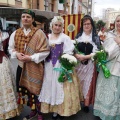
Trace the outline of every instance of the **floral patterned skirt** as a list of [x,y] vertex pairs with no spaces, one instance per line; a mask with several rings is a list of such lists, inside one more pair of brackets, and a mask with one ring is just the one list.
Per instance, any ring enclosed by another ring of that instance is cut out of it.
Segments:
[[80,101],[84,100],[83,99],[82,91],[81,88],[79,80],[76,76],[76,73],[75,70],[72,76],[73,81],[72,83],[68,82],[68,80],[63,83],[64,96],[64,100],[62,104],[56,105],[51,105],[44,102],[41,103],[41,112],[45,113],[54,112],[62,116],[70,116],[77,113],[80,109],[81,111]]
[[[103,72],[104,71],[100,71],[99,75],[98,76],[96,88],[95,102],[94,105],[94,114],[95,116],[99,116],[102,120],[120,120],[120,77],[112,75],[108,78],[105,78]],[[111,61],[106,64],[108,69],[110,69],[112,64],[115,63]]]
[[20,114],[20,113],[16,100],[15,89],[15,85],[14,81],[15,83],[14,73],[13,73],[10,61],[5,57],[3,57],[3,60],[1,64],[0,65],[0,119],[4,120],[7,119],[14,117]]

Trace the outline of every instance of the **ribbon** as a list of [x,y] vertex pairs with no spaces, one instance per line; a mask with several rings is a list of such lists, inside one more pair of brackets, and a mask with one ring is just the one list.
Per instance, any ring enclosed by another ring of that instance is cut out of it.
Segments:
[[59,68],[54,68],[55,71],[57,71],[61,72],[61,74],[58,79],[59,82],[64,82],[65,77],[67,77],[68,81],[71,82],[72,82],[72,79],[70,75],[72,72],[72,70],[68,70],[63,67]]
[[109,61],[102,60],[101,62],[98,62],[97,66],[97,70],[99,73],[100,69],[100,65],[102,67],[103,73],[106,78],[109,78],[111,74],[109,70],[106,66],[105,64]]
[[99,51],[98,51],[94,57],[95,61],[96,59],[97,65],[97,70],[99,73],[100,69],[101,66],[103,73],[105,77],[105,78],[109,78],[111,74],[109,69],[106,67],[106,63],[109,62],[105,59],[107,58],[107,53],[103,50]]

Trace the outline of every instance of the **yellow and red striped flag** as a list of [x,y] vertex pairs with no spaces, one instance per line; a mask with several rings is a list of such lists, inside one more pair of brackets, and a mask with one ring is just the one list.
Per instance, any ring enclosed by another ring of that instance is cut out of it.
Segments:
[[74,14],[70,15],[66,15],[62,16],[64,20],[64,33],[70,37],[72,39],[74,39],[77,34],[79,31],[81,23],[81,19],[83,18],[84,14]]

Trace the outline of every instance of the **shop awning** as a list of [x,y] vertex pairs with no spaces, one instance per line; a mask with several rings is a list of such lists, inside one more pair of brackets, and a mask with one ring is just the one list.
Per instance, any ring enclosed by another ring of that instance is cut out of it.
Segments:
[[[22,11],[25,9],[21,8],[16,9],[18,8],[8,7],[0,7],[0,17],[13,18],[19,18],[20,19]],[[36,19],[41,19],[45,20],[46,19],[50,19],[54,17],[55,15],[59,15],[59,13],[52,12],[48,11],[43,11],[36,9],[31,9],[35,12],[36,16]]]

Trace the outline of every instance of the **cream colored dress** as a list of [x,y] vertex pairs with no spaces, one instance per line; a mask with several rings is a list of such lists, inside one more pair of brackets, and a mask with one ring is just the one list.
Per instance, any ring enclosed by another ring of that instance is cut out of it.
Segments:
[[5,56],[3,46],[3,42],[7,37],[7,33],[2,33],[2,36],[4,37],[0,38],[0,53],[2,61],[0,64],[0,120],[3,120],[11,118],[17,116],[15,115],[19,115],[20,111],[19,113],[16,97],[15,90],[15,80],[13,68],[9,59]]
[[[41,112],[46,113],[53,112],[57,113],[62,116],[69,116],[75,114],[81,109],[80,102],[80,101],[82,97],[80,89],[81,88],[80,85],[78,78],[76,76],[75,70],[73,73],[71,77],[72,77],[73,81],[72,83],[68,82],[68,80],[62,83],[60,83],[58,82],[58,78],[60,74],[60,72],[52,70],[55,68],[60,68],[61,66],[59,61],[58,59],[54,67],[52,64],[52,61],[47,62],[46,60],[45,65],[45,72],[42,89],[39,98],[40,103],[41,101]],[[56,40],[50,40],[50,35],[49,38],[49,44],[50,46],[54,44],[63,44],[63,53],[66,53],[71,54],[74,48],[74,46],[72,42],[68,36],[62,33],[61,33],[58,39]]]

